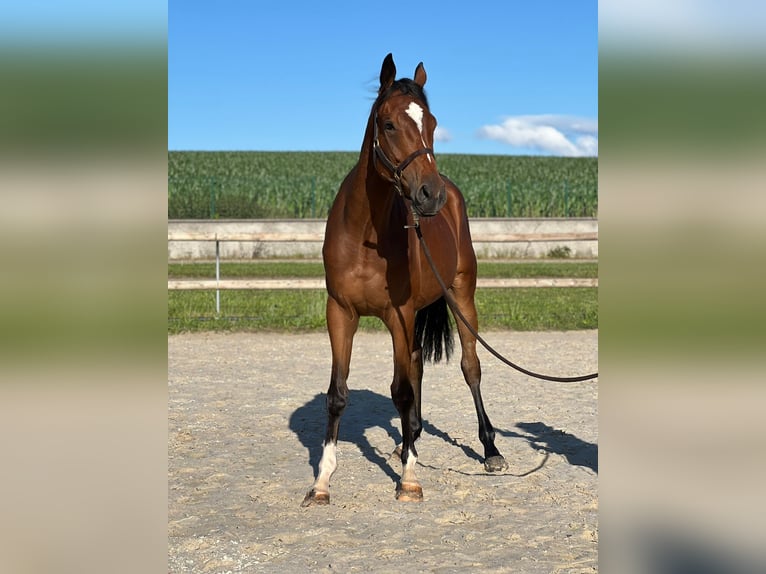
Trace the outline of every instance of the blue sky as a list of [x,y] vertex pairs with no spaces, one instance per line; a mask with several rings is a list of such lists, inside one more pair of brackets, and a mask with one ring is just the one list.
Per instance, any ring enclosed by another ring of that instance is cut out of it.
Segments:
[[432,110],[440,125],[435,146],[437,153],[564,155],[598,155],[598,9],[596,0],[490,1],[470,4],[464,1],[374,2],[233,1],[169,0],[168,9],[168,147],[172,150],[212,150],[359,151],[384,55],[393,52],[398,77],[412,77],[416,65],[423,60],[428,76],[426,88]]

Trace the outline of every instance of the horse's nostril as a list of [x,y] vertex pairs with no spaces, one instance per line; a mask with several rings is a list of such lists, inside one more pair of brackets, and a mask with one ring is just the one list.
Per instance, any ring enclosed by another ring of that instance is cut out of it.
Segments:
[[424,200],[426,200],[430,198],[430,194],[426,185],[421,186],[421,194]]

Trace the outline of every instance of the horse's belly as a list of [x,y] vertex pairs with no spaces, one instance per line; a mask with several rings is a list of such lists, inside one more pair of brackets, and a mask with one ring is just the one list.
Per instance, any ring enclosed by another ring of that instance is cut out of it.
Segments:
[[[438,281],[429,267],[423,274],[418,295],[415,299],[415,307],[419,309],[432,303],[443,296],[443,291]],[[446,286],[450,286],[454,280],[455,274],[455,266],[451,267],[443,267],[439,272],[440,277]]]
[[418,268],[412,270],[412,274],[418,278],[417,284],[418,288],[416,307],[420,308],[433,302],[443,296],[443,290],[435,274],[436,272],[441,280],[447,287],[451,286],[457,273],[458,263],[457,248],[452,248],[452,244],[445,242],[440,243],[430,242],[435,247],[428,247],[435,267],[435,272],[425,255],[422,251],[418,260]]

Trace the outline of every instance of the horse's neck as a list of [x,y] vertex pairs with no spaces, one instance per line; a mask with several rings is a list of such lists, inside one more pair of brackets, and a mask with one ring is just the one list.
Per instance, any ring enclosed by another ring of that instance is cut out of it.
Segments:
[[347,210],[353,211],[353,217],[359,222],[365,221],[366,225],[370,225],[377,230],[383,229],[391,219],[392,213],[398,203],[395,189],[377,173],[374,164],[375,160],[372,142],[372,119],[370,119],[354,177],[351,192],[347,206]]

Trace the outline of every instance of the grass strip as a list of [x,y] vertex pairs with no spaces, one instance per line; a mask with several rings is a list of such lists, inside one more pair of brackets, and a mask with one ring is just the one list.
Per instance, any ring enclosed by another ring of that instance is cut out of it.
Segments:
[[[215,316],[215,291],[168,291],[168,333],[215,331],[275,331],[290,332],[323,331],[325,327],[325,305],[327,296],[325,290],[265,290],[259,291],[229,290],[221,293],[221,315]],[[480,329],[508,329],[520,331],[598,329],[598,290],[594,288],[527,288],[521,289],[478,289],[476,303],[480,321]],[[359,329],[370,330],[385,330],[383,324],[377,318],[363,317]]]

